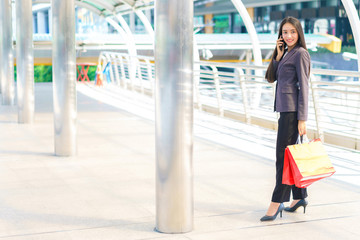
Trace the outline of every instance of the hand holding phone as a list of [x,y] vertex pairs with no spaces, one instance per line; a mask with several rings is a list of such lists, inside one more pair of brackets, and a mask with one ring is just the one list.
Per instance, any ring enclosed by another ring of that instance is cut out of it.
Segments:
[[283,39],[281,34],[279,38],[277,41],[277,53],[276,60],[279,61],[280,61],[280,60],[284,53],[284,51],[286,44]]

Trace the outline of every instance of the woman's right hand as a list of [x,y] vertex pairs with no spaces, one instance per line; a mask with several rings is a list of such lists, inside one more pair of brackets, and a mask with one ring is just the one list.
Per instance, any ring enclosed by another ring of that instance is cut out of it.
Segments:
[[284,41],[282,37],[281,35],[279,39],[277,39],[277,44],[276,42],[277,48],[277,52],[276,61],[280,61],[281,57],[283,56],[285,47],[284,46]]

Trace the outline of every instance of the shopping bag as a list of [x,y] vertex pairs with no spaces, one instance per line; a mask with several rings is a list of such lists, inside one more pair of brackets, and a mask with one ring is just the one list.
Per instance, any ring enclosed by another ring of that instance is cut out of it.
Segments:
[[320,139],[316,139],[312,141],[307,143],[289,145],[285,150],[284,161],[283,176],[282,183],[288,185],[294,185],[300,188],[306,188],[314,182],[324,178],[332,176],[336,172],[328,156]]

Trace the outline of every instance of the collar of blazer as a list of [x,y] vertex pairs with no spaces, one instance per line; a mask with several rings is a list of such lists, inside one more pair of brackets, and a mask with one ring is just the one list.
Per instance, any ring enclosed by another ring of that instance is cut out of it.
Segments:
[[291,58],[291,56],[295,55],[293,54],[297,52],[300,47],[300,46],[298,43],[291,51],[287,53],[279,63],[278,69],[280,69],[287,60]]

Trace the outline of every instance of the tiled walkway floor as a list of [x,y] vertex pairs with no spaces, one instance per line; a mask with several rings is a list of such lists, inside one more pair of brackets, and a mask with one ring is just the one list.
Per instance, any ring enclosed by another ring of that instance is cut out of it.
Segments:
[[[271,131],[251,130],[229,123],[224,127],[214,128],[214,121],[224,121],[197,113],[195,123],[194,160],[194,231],[184,234],[172,235],[155,232],[155,141],[151,107],[130,105],[132,100],[125,103],[125,110],[141,110],[143,116],[138,116],[84,95],[91,90],[79,85],[78,104],[78,153],[76,157],[64,158],[54,156],[52,97],[51,84],[36,84],[36,119],[33,125],[17,124],[16,107],[0,106],[0,239],[31,240],[58,240],[163,239],[190,240],[287,239],[360,239],[360,187],[359,158],[354,159],[359,153],[328,147],[332,155],[339,155],[336,165],[345,166],[348,172],[341,170],[339,175],[313,184],[309,189],[309,205],[305,214],[300,211],[292,214],[284,213],[283,218],[265,224],[258,221],[266,212],[274,183],[273,140],[276,136]],[[347,161],[340,160],[348,153]],[[220,139],[222,143],[215,143],[215,139]]]

